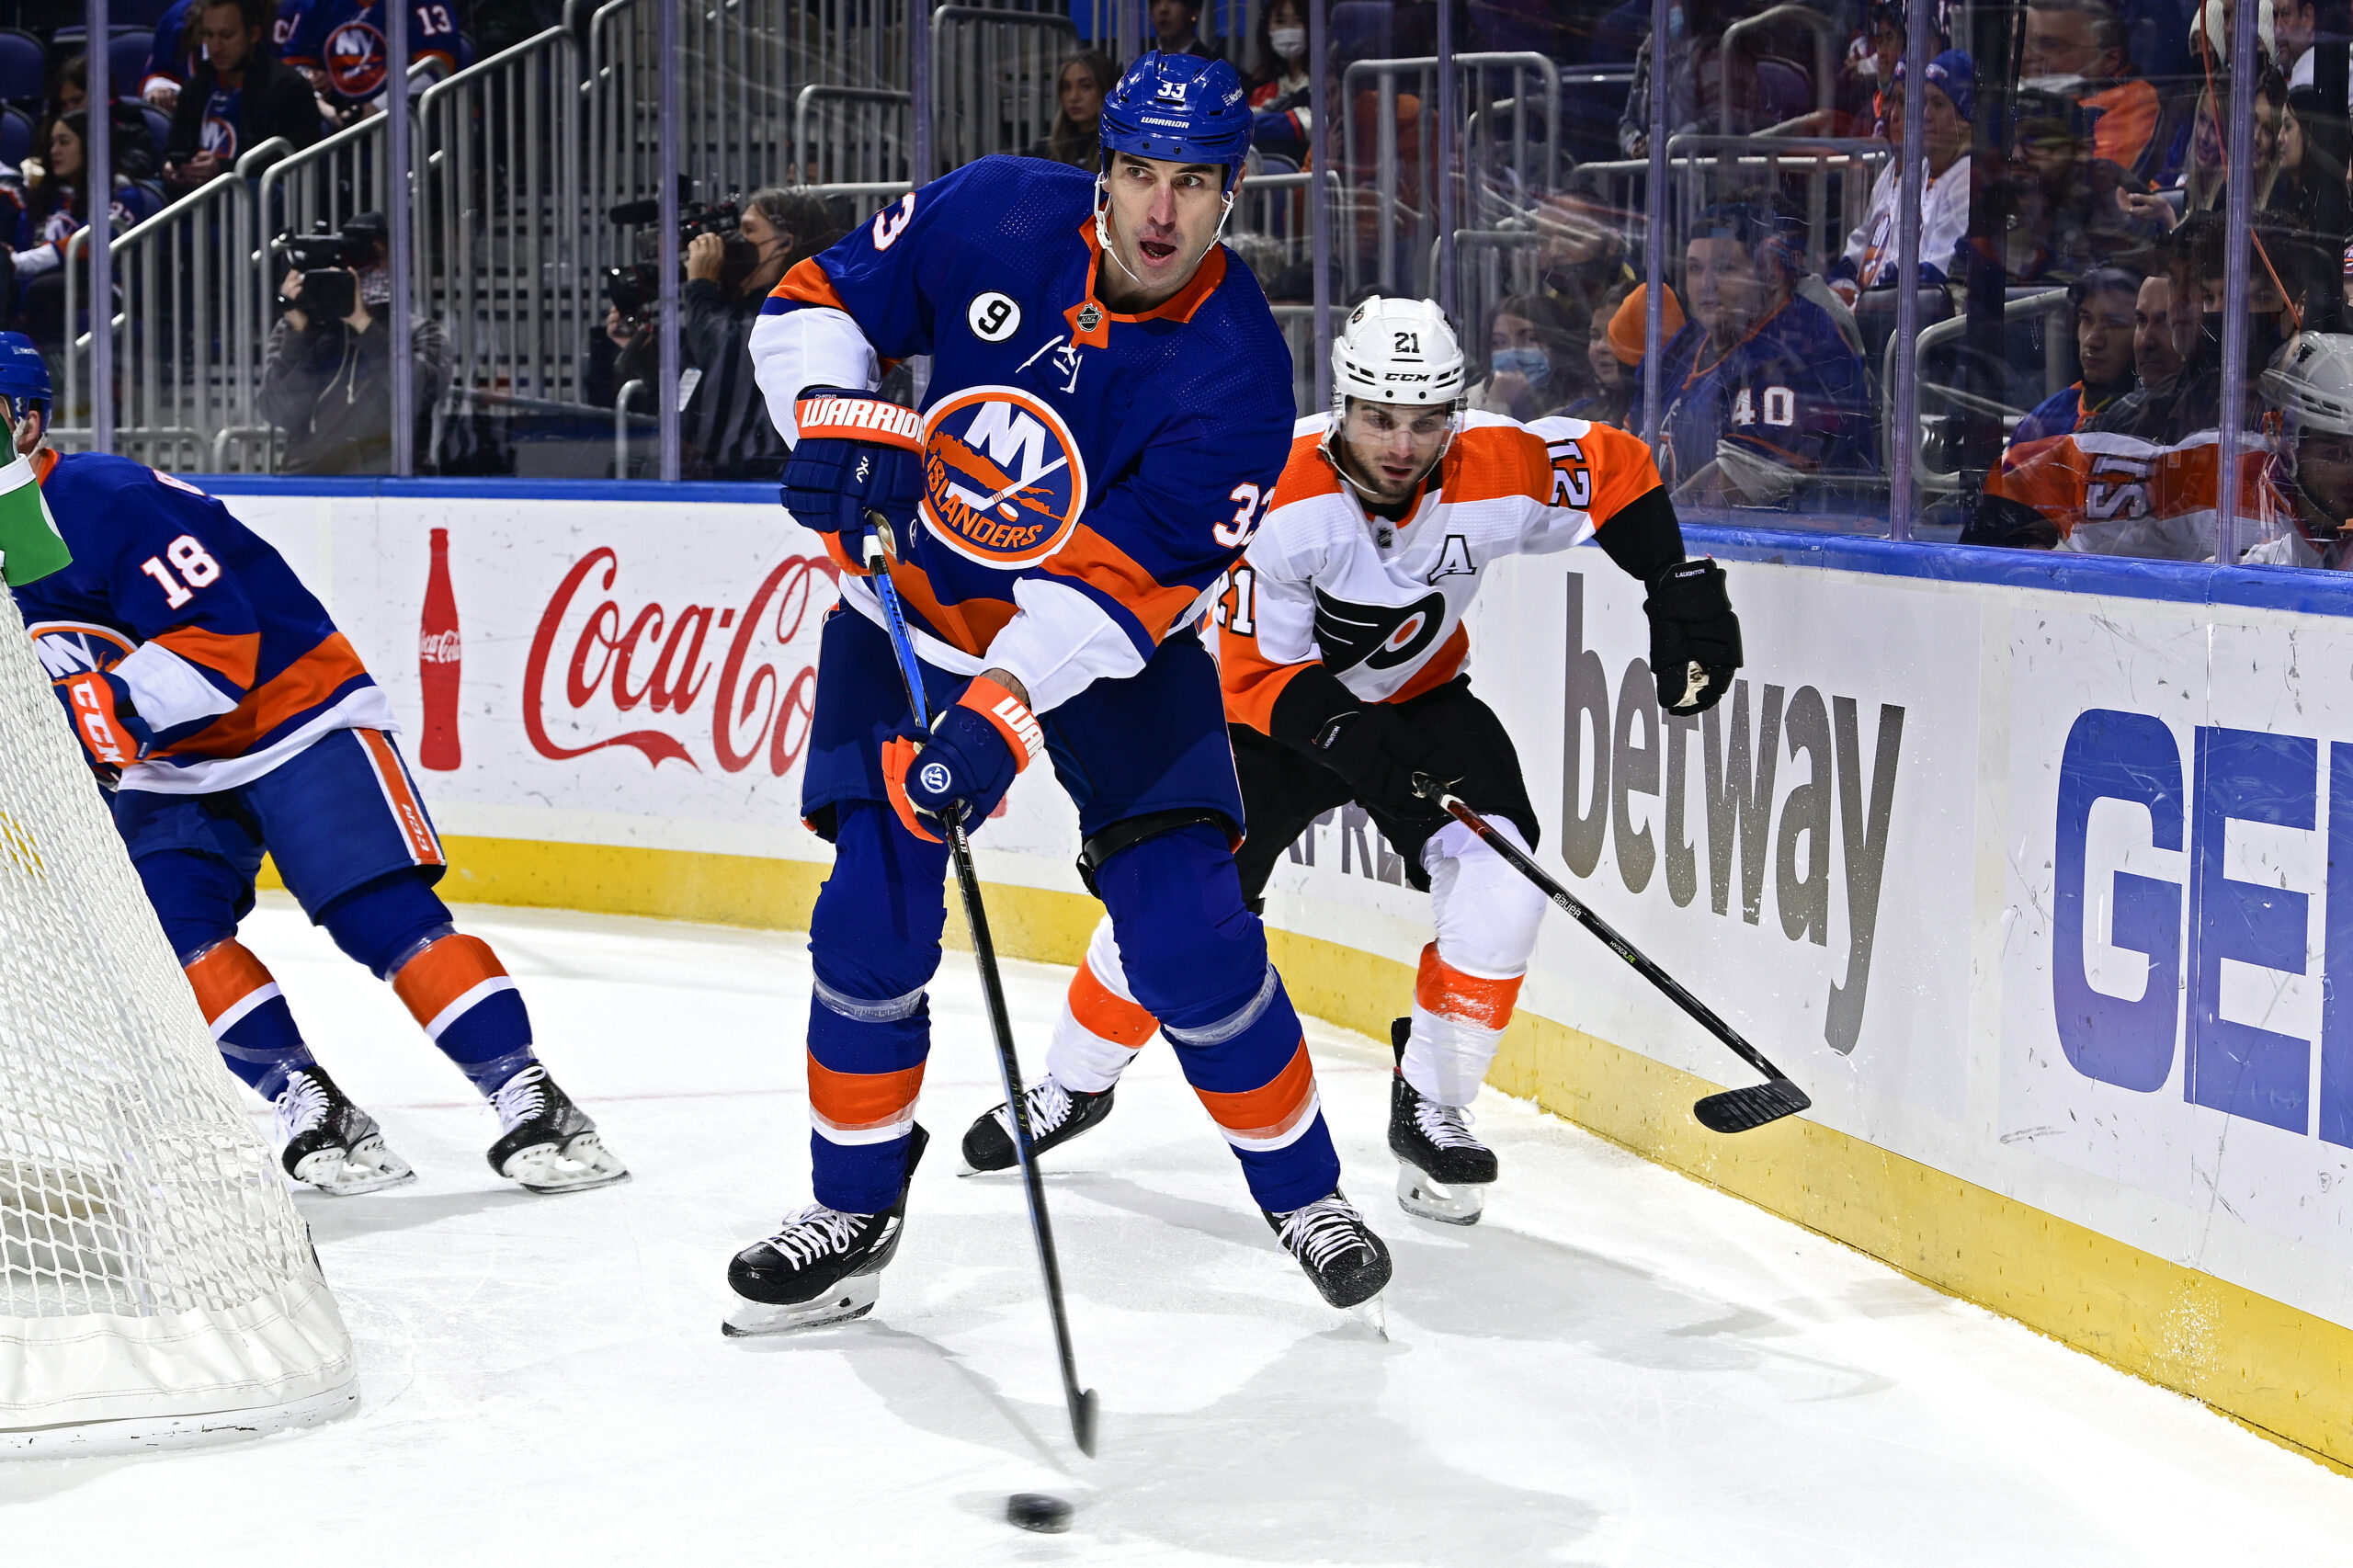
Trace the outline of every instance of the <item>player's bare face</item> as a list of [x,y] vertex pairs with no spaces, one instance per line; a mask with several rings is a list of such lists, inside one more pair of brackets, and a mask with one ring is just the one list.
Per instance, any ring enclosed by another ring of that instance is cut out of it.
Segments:
[[2353,517],[2353,437],[2333,433],[2316,432],[2305,435],[2298,444],[2296,479],[2304,494],[2330,524],[2341,525]]
[[1097,290],[1103,302],[1116,312],[1131,314],[1155,308],[1177,293],[1189,280],[1215,239],[1224,216],[1223,169],[1216,165],[1145,159],[1118,153],[1106,181],[1108,205],[1106,225],[1112,257],[1098,272]]
[[1348,478],[1362,491],[1385,505],[1405,501],[1443,451],[1451,424],[1450,412],[1444,409],[1387,404],[1350,399],[1342,424],[1337,457]]
[[1768,312],[1772,290],[1745,245],[1735,237],[1695,237],[1688,245],[1686,281],[1691,313],[1720,346],[1737,342]]

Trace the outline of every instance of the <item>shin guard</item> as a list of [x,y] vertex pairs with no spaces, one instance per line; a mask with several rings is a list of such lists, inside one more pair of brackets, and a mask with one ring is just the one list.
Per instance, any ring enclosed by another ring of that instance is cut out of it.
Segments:
[[393,968],[389,977],[396,994],[435,1043],[487,1096],[535,1061],[529,1019],[519,992],[487,943],[474,937],[451,932],[426,942]]
[[265,1098],[274,1101],[285,1087],[289,1072],[315,1065],[273,976],[256,957],[233,938],[222,941],[186,964],[185,970],[216,1044],[230,1069]]
[[1046,1054],[1046,1069],[1067,1089],[1098,1094],[1112,1089],[1128,1065],[1158,1029],[1158,1020],[1131,996],[1111,923],[1108,916],[1097,924],[1085,959],[1074,973],[1054,1026]]

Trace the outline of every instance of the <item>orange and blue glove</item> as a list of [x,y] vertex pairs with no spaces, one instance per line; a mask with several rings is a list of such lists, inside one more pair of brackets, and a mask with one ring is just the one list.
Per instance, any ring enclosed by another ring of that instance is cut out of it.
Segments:
[[851,555],[867,527],[866,513],[880,512],[904,540],[911,530],[923,487],[923,420],[921,415],[868,392],[811,387],[796,402],[796,418],[800,437],[782,468],[780,499],[801,525],[835,540],[847,539]]
[[925,819],[957,819],[973,824],[989,817],[1016,777],[1044,752],[1044,738],[1038,720],[1019,699],[994,680],[975,676],[956,701],[937,718],[927,742],[902,734],[885,742],[882,756],[889,801],[909,832],[929,842],[942,841],[926,824]]
[[105,671],[85,671],[52,687],[65,708],[75,736],[94,768],[115,773],[140,758],[153,740],[153,728],[137,714],[128,687],[120,678]]

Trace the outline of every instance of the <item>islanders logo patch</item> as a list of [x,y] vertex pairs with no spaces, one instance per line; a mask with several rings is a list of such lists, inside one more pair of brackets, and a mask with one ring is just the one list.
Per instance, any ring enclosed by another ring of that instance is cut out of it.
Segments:
[[1013,387],[983,386],[965,390],[934,405],[926,417],[924,517],[935,536],[949,548],[980,564],[1008,570],[1026,568],[1047,559],[1066,542],[1088,500],[1087,478],[1077,445],[1060,415],[1034,394]]

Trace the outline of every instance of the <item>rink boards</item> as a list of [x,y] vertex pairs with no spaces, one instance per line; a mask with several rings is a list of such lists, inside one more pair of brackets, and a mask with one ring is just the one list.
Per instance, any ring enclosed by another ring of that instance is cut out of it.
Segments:
[[[1729,1140],[1699,1130],[1688,1102],[1745,1071],[1568,921],[1549,922],[1495,1084],[2340,1463],[2353,1463],[2353,594],[2322,579],[1694,528],[1694,545],[1728,562],[1749,658],[1735,692],[1703,720],[1663,722],[1647,672],[1640,592],[1594,550],[1508,564],[1472,615],[1473,684],[1510,724],[1543,821],[1542,860],[1808,1087],[1809,1119]],[[217,488],[318,587],[411,728],[422,725],[421,632],[432,533],[444,528],[461,649],[456,767],[418,772],[451,849],[454,897],[788,926],[802,924],[829,853],[798,821],[798,774],[829,575],[821,549],[758,488],[222,482]],[[1294,845],[1269,893],[1278,957],[1303,1008],[1380,1036],[1408,994],[1427,914],[1374,831],[1351,808]],[[1074,877],[1075,819],[1040,773],[977,841],[1001,942],[1030,957],[1074,960],[1097,912]]]

